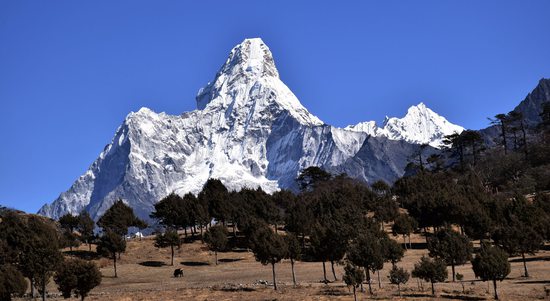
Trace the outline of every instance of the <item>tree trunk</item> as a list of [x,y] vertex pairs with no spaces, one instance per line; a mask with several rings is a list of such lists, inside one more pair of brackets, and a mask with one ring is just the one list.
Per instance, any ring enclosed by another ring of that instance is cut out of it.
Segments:
[[35,294],[34,279],[33,278],[29,278],[30,282],[31,293],[31,297],[34,299],[36,297]]
[[400,283],[396,284],[398,285],[398,295],[401,296],[400,289]]
[[215,265],[218,265],[218,260],[217,251],[215,251]]
[[403,234],[403,238],[405,250],[407,250],[407,245],[406,236],[407,235]]
[[412,235],[408,234],[409,245],[409,249],[412,249],[411,236]]
[[337,279],[334,267],[334,262],[335,261],[331,260],[331,267],[334,280],[335,281],[339,280]]
[[503,140],[504,152],[506,156],[507,154],[507,145],[506,134],[505,125],[503,120],[501,120],[501,129]]
[[353,285],[353,291],[354,297],[354,301],[357,301],[356,291],[356,287],[357,286]]
[[41,276],[43,277],[42,282],[42,301],[46,301],[46,280],[43,278],[47,277],[45,275]]
[[455,282],[455,266],[454,264],[455,263],[451,264],[452,270],[452,281]]
[[91,253],[91,244],[92,243],[88,242],[89,250]]
[[184,227],[184,235],[186,239],[187,237],[187,227]]
[[291,265],[292,276],[293,282],[294,287],[296,287],[297,283],[296,284],[296,279],[294,267],[294,260],[292,259],[290,259]]
[[114,277],[117,278],[117,268],[116,263],[117,259],[116,254],[112,254],[115,256],[113,256],[114,268],[114,275],[115,273]]
[[527,268],[525,256],[525,253],[522,253],[522,256],[524,268],[524,277],[529,277],[529,274]]
[[377,270],[378,282],[379,287],[380,289],[382,288],[381,285],[380,270]]
[[328,282],[327,278],[326,271],[325,261],[323,261],[323,269],[324,281],[326,285]]
[[369,292],[372,296],[373,293],[371,284],[370,271],[367,267],[364,267],[366,275],[366,279],[369,287]]
[[173,245],[169,246],[171,247],[171,266],[175,265],[174,264],[174,247]]
[[435,295],[434,282],[431,282],[431,285],[432,295],[436,296]]
[[71,253],[73,250],[72,244],[70,247],[69,245],[70,251]]
[[499,300],[498,294],[497,291],[497,286],[496,279],[493,279],[494,295],[495,300]]
[[84,295],[81,295],[81,301],[84,301],[85,297]]
[[236,239],[237,234],[236,236],[236,225],[234,221],[232,224],[233,235]]
[[520,128],[522,132],[523,140],[523,145],[525,157],[526,160],[528,157],[528,150],[526,134],[525,128],[524,124],[523,119],[521,119]]
[[275,234],[278,234],[278,226],[276,222],[274,225],[275,230]]
[[273,278],[274,290],[277,290],[276,276],[275,267],[275,263],[272,262],[272,268]]

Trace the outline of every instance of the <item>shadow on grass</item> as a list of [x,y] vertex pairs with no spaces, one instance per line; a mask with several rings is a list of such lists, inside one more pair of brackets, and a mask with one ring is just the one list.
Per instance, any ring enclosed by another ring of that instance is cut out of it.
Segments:
[[346,296],[351,294],[351,293],[345,290],[338,288],[334,288],[330,287],[328,288],[322,289],[319,293],[320,295],[333,296]]
[[211,265],[207,262],[203,262],[191,261],[185,261],[180,263],[180,264],[186,266],[206,266]]
[[515,283],[522,284],[550,284],[550,280],[527,280],[523,281],[518,281]]
[[409,249],[417,249],[415,250],[423,249],[427,249],[427,243],[423,242],[424,243],[412,243],[412,245],[410,247],[408,246]]
[[159,267],[166,266],[167,264],[163,262],[159,261],[142,261],[144,262],[139,262],[138,264],[143,266],[150,267]]
[[457,295],[448,295],[444,294],[439,296],[440,298],[458,300],[473,300],[471,301],[480,300],[486,300],[486,298],[477,296],[473,296]]
[[233,262],[237,262],[242,260],[244,259],[238,258],[223,258],[225,259],[220,259],[217,261],[225,263]]
[[[526,258],[525,262],[542,261],[550,261],[550,256],[537,256],[539,257],[534,257]],[[519,262],[523,262],[523,259],[521,258],[513,258],[515,259],[511,259],[508,261],[512,263]]]
[[401,295],[404,297],[414,297],[416,298],[421,297],[425,298],[425,297],[429,298],[433,298],[433,295],[425,293],[402,293]]
[[71,251],[67,251],[63,252],[64,254],[86,260],[96,260],[102,257],[98,254],[99,253],[92,251],[78,250],[75,250]]
[[192,243],[198,240],[201,240],[201,238],[200,234],[196,235],[191,235],[189,234],[188,236],[183,238],[183,242],[186,243]]

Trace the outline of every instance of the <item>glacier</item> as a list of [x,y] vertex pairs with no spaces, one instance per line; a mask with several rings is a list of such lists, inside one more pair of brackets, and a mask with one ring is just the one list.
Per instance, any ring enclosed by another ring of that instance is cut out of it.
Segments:
[[301,170],[310,166],[318,166],[335,173],[344,173],[368,183],[380,179],[391,183],[404,174],[405,165],[424,142],[438,148],[442,137],[452,131],[462,131],[461,127],[452,124],[422,104],[411,107],[405,118],[389,118],[383,128],[378,128],[373,121],[343,128],[328,125],[304,108],[292,91],[281,81],[272,54],[266,44],[259,38],[245,40],[233,49],[213,80],[200,90],[196,97],[197,109],[180,115],[157,113],[147,108],[128,114],[110,142],[84,174],[54,201],[43,206],[38,213],[56,219],[66,213],[76,214],[86,209],[97,220],[119,197],[131,206],[139,217],[148,220],[155,203],[171,192],[181,193],[198,193],[208,178],[218,178],[231,190],[260,187],[269,193],[282,189],[297,189],[295,179]]

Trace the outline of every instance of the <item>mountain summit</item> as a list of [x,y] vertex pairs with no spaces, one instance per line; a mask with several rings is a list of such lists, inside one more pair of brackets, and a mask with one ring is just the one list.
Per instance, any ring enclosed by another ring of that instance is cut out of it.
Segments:
[[347,130],[365,132],[372,136],[385,137],[392,140],[404,140],[411,143],[420,144],[428,144],[437,148],[441,147],[444,136],[456,133],[461,133],[465,128],[451,123],[444,118],[428,108],[422,101],[419,105],[412,106],[408,109],[407,114],[402,118],[386,118],[382,127],[378,127],[374,121],[362,122],[356,125],[346,127]]
[[366,182],[381,179],[390,183],[402,175],[411,155],[420,147],[408,141],[423,141],[440,138],[432,130],[434,124],[445,125],[439,116],[422,105],[409,109],[409,113],[403,119],[389,119],[384,127],[385,135],[354,129],[344,129],[327,125],[306,110],[280,78],[270,51],[262,39],[247,39],[232,49],[227,59],[212,81],[200,90],[196,98],[198,109],[177,116],[154,112],[146,108],[128,114],[111,141],[87,171],[65,192],[52,203],[43,206],[38,213],[57,219],[65,213],[77,214],[82,210],[88,210],[96,220],[119,198],[125,200],[141,218],[148,219],[155,203],[170,193],[198,193],[209,178],[218,178],[231,190],[259,187],[270,193],[282,188],[296,189],[295,179],[301,170],[310,166],[318,166],[335,173],[344,173]]

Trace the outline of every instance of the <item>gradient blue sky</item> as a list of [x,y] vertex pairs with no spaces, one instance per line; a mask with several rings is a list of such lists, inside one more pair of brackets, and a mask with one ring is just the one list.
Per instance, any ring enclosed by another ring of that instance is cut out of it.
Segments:
[[489,1],[310,1],[45,1],[1,0],[0,9],[0,204],[35,213],[42,204],[53,200],[84,172],[110,140],[125,116],[143,106],[173,114],[195,109],[194,97],[199,88],[211,80],[233,46],[247,37],[261,37],[271,49],[282,78],[309,110],[327,123],[342,126],[368,120],[381,121],[385,115],[402,116],[409,106],[422,101],[452,122],[474,129],[485,127],[489,116],[510,110],[534,88],[541,77],[550,77],[550,0]]

